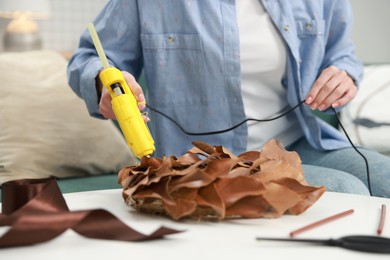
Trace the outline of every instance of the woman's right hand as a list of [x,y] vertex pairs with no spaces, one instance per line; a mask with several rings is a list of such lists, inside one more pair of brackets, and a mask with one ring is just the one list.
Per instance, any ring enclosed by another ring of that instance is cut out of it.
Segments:
[[99,111],[105,118],[110,119],[115,119],[115,115],[112,109],[111,102],[111,97],[108,91],[103,87],[102,86],[100,97],[99,107]]
[[[145,97],[142,89],[133,76],[129,73],[125,71],[122,71],[122,73],[126,82],[136,99],[139,105],[138,106],[139,110],[141,111],[145,109]],[[111,97],[109,93],[106,88],[102,88],[101,96],[99,104],[99,111],[105,118],[112,119],[116,119],[114,113],[112,109],[111,101]],[[151,121],[150,120],[147,116],[143,115],[143,118],[145,122]]]

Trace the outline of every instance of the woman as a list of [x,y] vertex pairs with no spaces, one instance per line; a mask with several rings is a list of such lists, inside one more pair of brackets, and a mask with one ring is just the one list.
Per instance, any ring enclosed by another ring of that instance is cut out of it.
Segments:
[[[364,161],[351,146],[343,134],[313,115],[312,109],[327,110],[331,107],[338,108],[348,103],[357,94],[357,87],[362,77],[362,65],[354,53],[354,47],[349,38],[352,16],[351,7],[347,0],[298,1],[278,0],[228,0],[187,1],[181,0],[160,1],[154,0],[111,0],[95,20],[95,25],[110,63],[121,70],[138,101],[144,101],[144,95],[136,80],[144,70],[147,83],[148,104],[168,115],[190,132],[208,132],[228,128],[250,117],[260,119],[271,118],[305,101],[291,113],[277,120],[265,123],[248,123],[222,134],[214,135],[193,136],[185,134],[170,121],[159,114],[150,111],[151,122],[150,126],[157,148],[155,156],[170,155],[181,155],[192,146],[191,142],[199,139],[214,145],[222,145],[236,154],[249,150],[260,149],[271,137],[280,140],[284,146],[299,153],[307,181],[313,185],[325,185],[328,190],[361,194],[368,194],[371,187],[374,195],[390,197],[390,192],[385,189],[389,185],[390,159],[373,151],[363,150],[370,164],[371,183],[368,183]],[[113,118],[109,96],[102,88],[98,76],[102,67],[87,30],[81,37],[80,45],[71,60],[68,68],[69,84],[78,95],[84,99],[91,115],[100,118]]]

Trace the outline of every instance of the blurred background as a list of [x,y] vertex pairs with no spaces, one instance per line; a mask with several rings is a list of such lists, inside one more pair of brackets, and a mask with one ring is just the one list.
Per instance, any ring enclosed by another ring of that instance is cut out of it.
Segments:
[[[42,39],[43,48],[65,53],[67,52],[71,52],[77,47],[79,38],[81,33],[86,27],[87,23],[92,21],[108,0],[58,0],[48,0],[50,7],[50,12],[47,19],[40,19],[36,21],[38,24]],[[0,18],[0,39],[3,39],[4,34],[10,19],[2,17],[4,18]],[[4,45],[3,41],[0,41],[0,51],[4,51]],[[23,2],[22,0],[8,0],[14,3]],[[37,0],[26,0],[25,1],[33,2]],[[7,0],[0,0],[0,7],[2,2]]]
[[[85,28],[87,23],[93,20],[96,15],[100,10],[109,0],[44,0],[50,2],[50,12],[47,19],[41,19],[37,20],[42,38],[42,45],[44,49],[49,49],[64,53],[70,53],[77,47],[80,34]],[[390,20],[388,13],[390,9],[390,0],[350,0],[353,7],[355,17],[354,26],[352,37],[355,42],[357,54],[363,60],[365,64],[380,63],[390,63],[390,30],[388,27]],[[0,39],[3,39],[3,35],[6,27],[10,19],[2,17],[0,20]],[[12,4],[27,1],[31,3],[39,0],[0,0],[0,5],[6,6],[7,1]],[[3,41],[0,41],[0,51],[5,51]]]
[[[390,130],[390,102],[388,102],[390,95],[390,27],[390,17],[388,13],[390,9],[390,0],[350,0],[354,15],[352,38],[356,47],[356,53],[365,65],[364,79],[361,83],[359,94],[342,112],[341,116],[344,127],[355,144],[365,145],[390,156],[390,146],[388,134]],[[81,33],[86,29],[87,23],[91,22],[109,0],[0,0],[0,53],[9,54],[16,49],[27,47],[49,50],[60,53],[66,58],[70,58],[73,52],[77,48]],[[1,71],[0,79],[2,83],[8,75],[8,71],[19,72],[7,62],[0,63],[3,67]],[[324,114],[320,113],[320,117],[337,127],[339,122],[333,114]],[[25,86],[26,81],[23,76],[35,73],[35,66],[31,66],[31,72],[23,74],[20,78],[21,86]],[[13,60],[25,65],[27,63],[15,54]],[[144,77],[138,80],[145,87]],[[0,112],[8,111],[0,107]],[[67,89],[67,82],[62,82]],[[24,11],[18,13],[12,10]],[[335,0],[336,5],[339,0]],[[65,69],[61,73],[65,74]],[[0,105],[5,102],[0,101]]]

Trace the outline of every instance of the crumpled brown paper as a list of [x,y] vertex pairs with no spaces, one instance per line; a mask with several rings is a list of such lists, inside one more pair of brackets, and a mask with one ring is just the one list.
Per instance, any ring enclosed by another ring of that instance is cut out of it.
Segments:
[[180,157],[142,158],[140,165],[125,167],[118,173],[118,182],[123,186],[123,197],[126,203],[137,209],[151,213],[168,215],[176,221],[184,217],[205,218],[276,218],[286,213],[297,215],[303,212],[316,202],[325,191],[324,187],[312,187],[306,183],[301,166],[301,161],[297,153],[286,151],[280,143],[273,139],[264,145],[262,151],[249,151],[236,156],[222,146],[212,146],[203,142],[194,142],[194,147]]

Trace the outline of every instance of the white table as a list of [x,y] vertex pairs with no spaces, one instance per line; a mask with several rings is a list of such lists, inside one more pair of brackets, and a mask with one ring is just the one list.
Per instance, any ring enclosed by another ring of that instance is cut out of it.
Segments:
[[[133,228],[144,233],[150,233],[162,225],[181,230],[186,230],[185,232],[168,236],[164,239],[145,242],[122,242],[92,239],[85,238],[70,230],[55,239],[48,242],[32,246],[0,250],[0,260],[27,259],[45,259],[56,260],[69,259],[74,260],[84,259],[88,260],[105,259],[109,260],[116,259],[134,260],[147,259],[180,259],[184,260],[197,259],[234,260],[251,259],[333,259],[352,260],[365,259],[390,259],[390,254],[375,254],[358,252],[340,248],[298,243],[262,241],[255,241],[256,236],[288,237],[290,231],[300,228],[313,222],[350,209],[355,209],[354,213],[350,215],[297,235],[296,238],[336,238],[346,235],[376,235],[380,214],[381,205],[385,204],[390,208],[390,199],[327,192],[310,208],[299,216],[285,215],[276,219],[246,219],[215,222],[205,221],[184,221],[176,222],[165,217],[149,215],[138,212],[125,205],[121,196],[121,190],[102,190],[86,192],[64,194],[70,210],[78,210],[103,208],[111,212]],[[390,217],[387,218],[382,236],[390,237]],[[7,228],[1,228],[0,235],[4,233]]]

